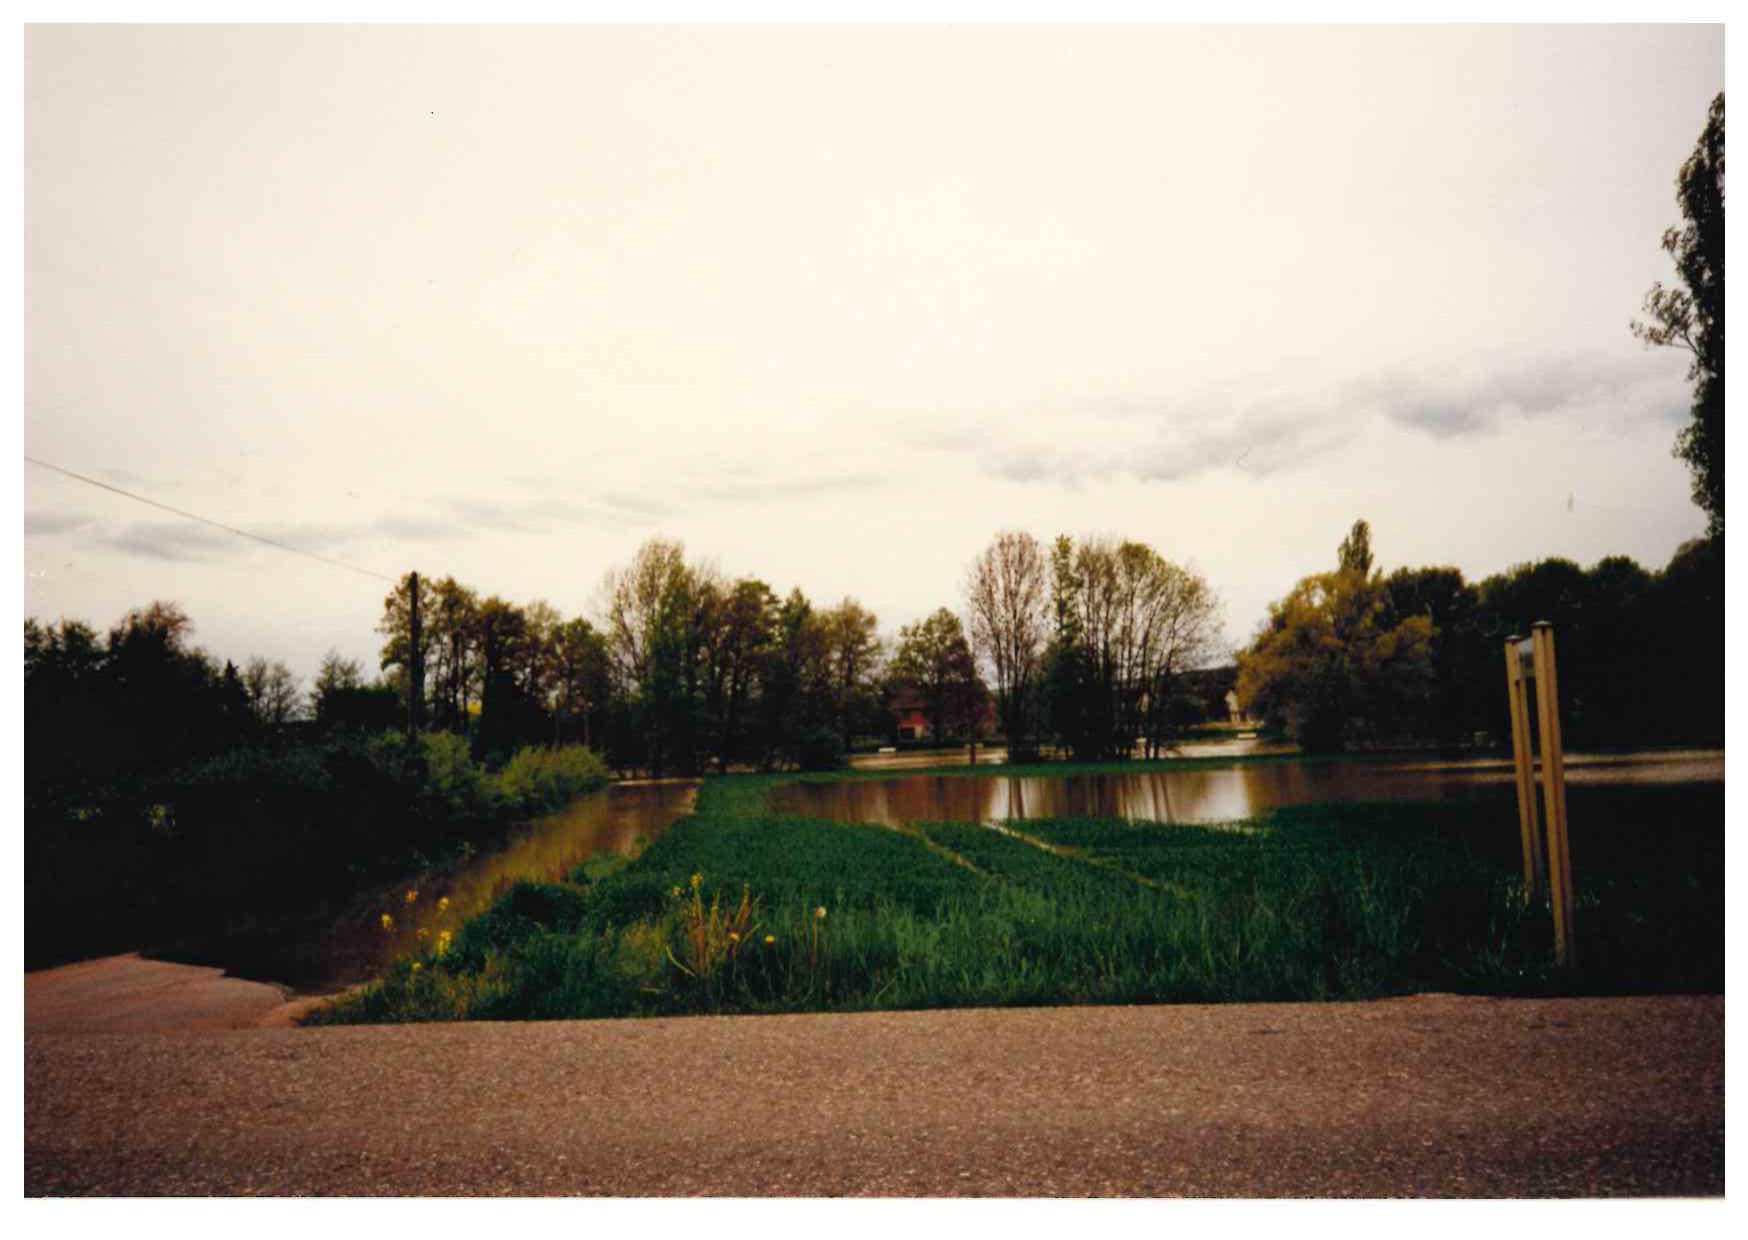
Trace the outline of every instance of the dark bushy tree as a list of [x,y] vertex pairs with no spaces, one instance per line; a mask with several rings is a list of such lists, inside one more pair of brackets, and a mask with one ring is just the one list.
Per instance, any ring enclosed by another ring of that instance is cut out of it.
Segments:
[[1686,348],[1693,356],[1688,376],[1694,383],[1692,421],[1679,435],[1674,452],[1692,469],[1694,501],[1708,514],[1708,535],[1722,537],[1724,518],[1724,364],[1725,360],[1724,211],[1725,183],[1724,94],[1713,99],[1705,127],[1692,154],[1679,170],[1675,186],[1684,224],[1665,230],[1661,247],[1673,257],[1683,288],[1668,288],[1657,282],[1647,294],[1643,307],[1650,320],[1632,323],[1633,334],[1650,346]]

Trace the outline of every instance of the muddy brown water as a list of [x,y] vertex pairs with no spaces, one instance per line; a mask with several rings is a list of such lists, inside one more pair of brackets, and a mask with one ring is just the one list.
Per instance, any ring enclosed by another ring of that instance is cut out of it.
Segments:
[[152,953],[163,959],[224,967],[231,975],[281,984],[303,994],[331,993],[378,976],[399,957],[417,954],[488,907],[498,894],[518,880],[556,881],[587,859],[606,854],[627,854],[664,833],[673,822],[691,811],[698,791],[696,781],[647,781],[618,784],[578,799],[558,813],[517,825],[499,846],[415,880],[384,885],[360,896],[345,908],[320,910],[296,921]]
[[[897,825],[913,821],[1009,821],[1053,817],[1110,817],[1165,823],[1215,822],[1247,818],[1281,806],[1336,801],[1494,799],[1513,797],[1511,762],[1493,759],[1453,760],[1400,760],[1252,763],[1227,768],[1050,776],[896,775],[889,779],[788,785],[772,791],[770,805],[775,812],[831,820]],[[1652,753],[1567,756],[1567,782],[1630,784],[1723,781],[1724,763],[1722,751],[1661,751]]]

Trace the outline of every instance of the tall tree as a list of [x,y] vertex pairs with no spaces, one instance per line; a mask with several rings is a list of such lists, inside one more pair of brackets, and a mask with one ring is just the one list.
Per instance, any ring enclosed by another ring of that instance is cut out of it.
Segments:
[[1370,566],[1369,532],[1360,521],[1341,547],[1337,571],[1303,578],[1286,597],[1274,603],[1250,648],[1238,654],[1238,696],[1253,712],[1284,723],[1295,740],[1308,751],[1337,750],[1356,740],[1389,737],[1401,731],[1403,719],[1432,693],[1434,625],[1427,615],[1411,615],[1393,626],[1389,624],[1389,592],[1380,574],[1362,571],[1361,565]]
[[974,732],[986,700],[986,691],[977,673],[975,660],[958,616],[943,607],[923,619],[901,629],[891,669],[896,680],[915,689],[924,699],[936,740],[944,739],[951,732],[966,727]]
[[446,576],[432,584],[430,605],[424,624],[432,643],[432,667],[431,686],[434,722],[438,727],[460,733],[468,730],[478,675],[476,635],[479,600],[475,591]]
[[1040,544],[1029,533],[1008,530],[997,533],[989,546],[973,561],[966,575],[965,594],[973,650],[992,671],[1002,728],[1012,755],[1021,756],[1033,751],[1034,700],[1047,631],[1048,562]]
[[877,616],[847,596],[840,604],[820,614],[829,666],[829,693],[831,710],[844,752],[849,750],[856,726],[869,718],[874,700],[877,696],[876,680],[881,652]]
[[1691,467],[1693,500],[1707,513],[1709,536],[1721,537],[1724,523],[1724,200],[1725,196],[1724,95],[1720,92],[1711,103],[1708,119],[1694,150],[1678,172],[1676,190],[1684,225],[1666,230],[1660,244],[1673,258],[1684,288],[1669,289],[1655,282],[1642,305],[1650,321],[1633,321],[1632,332],[1649,346],[1686,348],[1693,356],[1687,377],[1694,383],[1692,421],[1678,436],[1674,453]]
[[300,714],[301,694],[297,679],[283,662],[273,661],[257,656],[249,660],[242,671],[241,680],[256,720],[263,727],[273,731],[281,730]]
[[[409,695],[406,704],[411,716],[423,711],[423,700],[414,703],[411,695],[418,694],[422,697],[425,679],[424,669],[428,666],[434,640],[433,628],[426,620],[431,612],[433,597],[432,582],[414,573],[404,575],[385,599],[383,613],[376,630],[384,639],[380,657],[380,669],[385,672],[394,671],[396,681]],[[419,624],[414,625],[415,595]]]

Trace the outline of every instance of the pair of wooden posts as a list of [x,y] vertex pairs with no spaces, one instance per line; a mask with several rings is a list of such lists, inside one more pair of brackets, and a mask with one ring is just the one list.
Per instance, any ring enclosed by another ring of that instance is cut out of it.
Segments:
[[[1534,624],[1531,638],[1507,637],[1505,649],[1518,808],[1522,838],[1526,899],[1549,898],[1553,911],[1556,962],[1563,967],[1575,963],[1574,902],[1567,825],[1564,771],[1552,626],[1545,621]],[[1541,740],[1541,780],[1547,825],[1545,855],[1535,796],[1536,760],[1534,738],[1538,732]],[[1532,732],[1528,682],[1533,679],[1537,726]]]

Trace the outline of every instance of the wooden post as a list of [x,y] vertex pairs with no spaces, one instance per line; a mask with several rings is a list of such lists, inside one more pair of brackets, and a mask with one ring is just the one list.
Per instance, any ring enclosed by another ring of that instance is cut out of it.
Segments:
[[1558,703],[1553,626],[1542,620],[1531,628],[1538,714],[1542,743],[1542,783],[1548,830],[1549,876],[1554,916],[1556,961],[1562,966],[1571,966],[1576,960],[1573,887],[1568,836],[1563,760]]
[[1523,670],[1522,639],[1514,634],[1506,639],[1505,655],[1516,790],[1524,868],[1524,894],[1526,902],[1546,897],[1548,888],[1546,867],[1536,803],[1533,742]]

